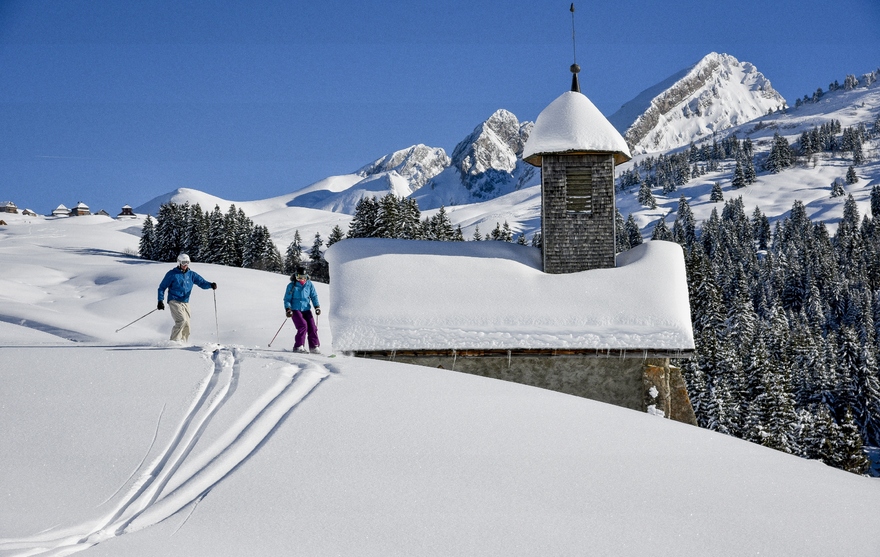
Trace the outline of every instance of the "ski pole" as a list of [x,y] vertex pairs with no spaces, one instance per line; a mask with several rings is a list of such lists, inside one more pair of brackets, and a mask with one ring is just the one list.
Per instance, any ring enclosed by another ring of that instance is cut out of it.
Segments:
[[217,309],[216,290],[213,290],[214,299],[215,319],[216,331],[217,343],[220,344],[219,341],[219,322]]
[[272,340],[268,343],[268,347],[271,347],[273,342],[277,337],[281,330],[287,322],[287,318],[285,318],[285,319],[281,326],[276,333]]
[[124,329],[138,321],[146,317],[154,312],[158,310],[158,308],[156,308],[151,311],[128,324],[116,330],[117,333],[123,329]]

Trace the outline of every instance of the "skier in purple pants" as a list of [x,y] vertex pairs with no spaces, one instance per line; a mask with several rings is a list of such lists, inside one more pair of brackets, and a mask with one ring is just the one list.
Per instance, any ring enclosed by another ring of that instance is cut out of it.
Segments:
[[[320,354],[320,342],[318,336],[317,326],[310,307],[314,306],[315,315],[320,315],[321,311],[316,291],[312,283],[302,267],[297,267],[295,274],[290,278],[291,282],[287,287],[284,298],[284,304],[286,315],[291,318],[297,330],[294,347],[295,352]],[[310,350],[305,349],[306,340]]]

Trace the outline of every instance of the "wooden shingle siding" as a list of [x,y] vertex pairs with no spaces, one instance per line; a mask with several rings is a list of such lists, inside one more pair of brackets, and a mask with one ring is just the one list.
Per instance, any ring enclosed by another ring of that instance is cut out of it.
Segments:
[[568,273],[600,268],[613,268],[615,264],[615,227],[614,166],[612,153],[595,154],[564,154],[544,155],[542,162],[542,231],[544,272],[553,274]]

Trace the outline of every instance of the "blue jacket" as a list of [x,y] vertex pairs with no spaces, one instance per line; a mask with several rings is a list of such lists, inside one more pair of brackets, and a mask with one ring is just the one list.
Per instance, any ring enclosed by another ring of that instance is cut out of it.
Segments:
[[175,301],[187,303],[194,284],[204,289],[209,289],[212,284],[190,269],[183,271],[178,267],[176,267],[167,272],[158,289],[158,299],[163,302],[165,295],[165,290],[168,289],[168,301]]
[[292,281],[287,287],[284,297],[284,305],[285,309],[291,309],[297,311],[306,311],[310,309],[310,302],[316,308],[320,306],[315,288],[310,280],[306,280],[305,284],[302,284],[298,281]]

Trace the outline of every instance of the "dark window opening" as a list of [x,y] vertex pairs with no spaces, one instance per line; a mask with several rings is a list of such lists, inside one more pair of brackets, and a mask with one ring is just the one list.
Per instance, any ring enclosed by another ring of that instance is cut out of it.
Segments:
[[590,213],[592,209],[592,169],[588,167],[570,167],[566,169],[566,210],[569,212]]

